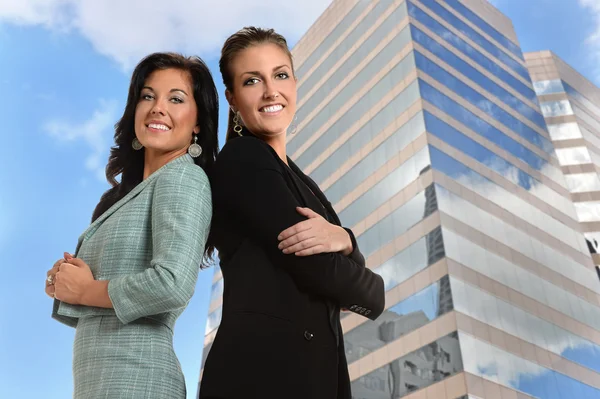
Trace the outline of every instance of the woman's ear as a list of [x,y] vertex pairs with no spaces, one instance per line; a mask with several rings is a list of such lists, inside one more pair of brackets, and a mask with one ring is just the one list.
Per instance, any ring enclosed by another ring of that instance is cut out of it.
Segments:
[[229,104],[231,109],[234,113],[236,112],[235,99],[233,95],[230,91],[226,89],[225,92],[226,99]]

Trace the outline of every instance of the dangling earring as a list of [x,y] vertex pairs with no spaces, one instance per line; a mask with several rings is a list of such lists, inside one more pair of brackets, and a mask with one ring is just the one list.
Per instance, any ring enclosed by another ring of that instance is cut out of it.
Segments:
[[137,151],[143,148],[143,146],[139,140],[135,137],[132,142],[132,148]]
[[297,127],[298,129],[297,122],[297,114],[295,114],[292,122],[288,128],[288,132],[293,135],[294,134],[297,132]]
[[192,144],[188,147],[188,151],[189,155],[195,158],[199,157],[202,153],[202,147],[198,144],[197,143],[197,134],[195,134],[194,137],[194,143]]
[[240,120],[239,113],[237,112],[235,112],[233,119],[234,125],[233,130],[240,136],[242,136],[242,131],[243,129],[241,125],[240,124]]

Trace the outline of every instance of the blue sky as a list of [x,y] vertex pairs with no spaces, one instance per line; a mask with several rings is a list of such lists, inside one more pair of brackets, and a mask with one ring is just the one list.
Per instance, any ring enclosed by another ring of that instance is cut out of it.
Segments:
[[[293,45],[328,4],[325,0],[305,0],[301,3],[290,0],[257,0],[254,5],[245,0],[223,0],[218,2],[203,0],[174,2],[170,5],[158,0],[108,0],[101,2],[87,2],[80,0],[1,0],[0,5],[0,106],[2,126],[0,153],[0,258],[3,262],[0,295],[5,304],[0,311],[0,385],[7,398],[67,398],[72,393],[71,354],[74,331],[50,319],[51,301],[43,292],[45,272],[64,251],[73,251],[77,238],[89,222],[91,213],[101,194],[108,187],[102,176],[113,134],[112,127],[122,112],[132,67],[143,56],[153,51],[171,50],[200,55],[210,65],[221,94],[223,90],[217,64],[219,48],[227,35],[248,23],[279,29]],[[494,0],[494,4],[512,19],[524,51],[550,49],[598,85],[600,80],[600,7],[595,0]],[[212,270],[201,271],[194,298],[176,326],[175,347],[185,373],[191,397],[195,393],[202,349]],[[221,126],[223,132],[227,108],[222,95]]]

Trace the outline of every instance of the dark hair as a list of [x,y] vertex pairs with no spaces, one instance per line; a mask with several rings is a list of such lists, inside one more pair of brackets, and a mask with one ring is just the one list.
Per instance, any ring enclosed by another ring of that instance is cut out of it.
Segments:
[[[230,69],[231,61],[242,51],[250,47],[262,44],[275,44],[288,55],[291,63],[292,71],[294,71],[292,55],[288,47],[286,39],[272,29],[266,29],[252,26],[250,27],[245,27],[232,35],[226,40],[222,48],[219,66],[225,87],[229,92],[233,93],[233,76]],[[233,130],[234,122],[233,124],[234,112],[230,109],[228,113],[228,125],[226,135],[226,141],[238,135]]]
[[[135,137],[135,114],[142,90],[147,79],[154,71],[173,68],[188,72],[192,82],[193,94],[197,109],[197,125],[201,128],[198,137],[198,143],[203,149],[201,156],[194,159],[196,164],[204,169],[205,173],[209,176],[218,153],[218,94],[209,69],[199,57],[188,57],[175,53],[154,53],[141,60],[134,70],[131,78],[126,106],[121,118],[115,125],[114,145],[111,149],[108,163],[106,167],[106,177],[112,187],[103,194],[93,213],[92,222],[99,217],[114,204],[126,195],[143,180],[144,158],[144,150],[136,151],[132,149],[132,142]],[[212,257],[214,246],[206,246],[203,263],[209,262]],[[120,182],[116,179],[120,175]]]

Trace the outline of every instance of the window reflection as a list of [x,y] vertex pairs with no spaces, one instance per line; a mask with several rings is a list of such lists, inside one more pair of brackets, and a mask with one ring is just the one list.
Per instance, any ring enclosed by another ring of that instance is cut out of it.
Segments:
[[553,80],[549,80],[539,81],[533,82],[533,86],[536,93],[539,96],[548,94],[565,92],[565,90],[560,79],[555,79]]
[[559,327],[548,321],[533,315],[498,298],[489,293],[451,277],[450,282],[456,310],[473,318],[526,341],[532,344],[596,371],[600,372],[600,346]]
[[353,381],[351,387],[353,399],[382,399],[387,398],[396,399],[445,379],[463,370],[458,336],[456,332],[439,339],[368,374]]
[[594,388],[567,376],[511,354],[459,331],[459,337],[465,371],[513,389],[521,391],[535,397],[543,399],[570,399],[581,398],[589,399],[600,398],[600,390]]
[[600,108],[592,102],[587,99],[587,98],[577,91],[571,86],[565,82],[562,82],[565,88],[567,93],[575,98],[579,102],[591,111],[592,114],[599,118],[600,118]]
[[[570,246],[586,254],[588,252],[580,234],[575,230],[560,222],[538,208],[471,169],[434,146],[430,146],[431,167],[442,172],[464,186],[497,205]],[[575,217],[574,213],[571,207],[571,214]]]
[[571,165],[586,164],[591,163],[591,158],[589,153],[586,147],[571,147],[569,148],[557,148],[556,151],[557,156],[561,165]]
[[600,181],[596,173],[582,173],[578,174],[566,174],[565,179],[570,192],[574,193],[581,192],[587,192],[600,190]]
[[411,25],[411,32],[414,40],[450,65],[461,73],[466,77],[488,91],[509,106],[536,124],[543,129],[547,129],[543,115],[530,107],[490,79],[449,50],[444,47],[438,42],[432,39],[413,25]]
[[557,124],[548,125],[548,129],[551,137],[553,141],[573,139],[581,138],[582,134],[579,128],[577,123],[573,122]]
[[[447,214],[512,249],[591,290],[600,294],[600,289],[595,272],[535,238],[477,207],[466,200],[452,193],[437,184],[435,188],[440,211]],[[474,244],[467,240],[461,241],[469,244],[465,249],[458,250],[460,241],[447,241],[453,237],[448,238],[444,229],[444,241],[447,242],[446,249],[449,258],[451,250],[455,260],[463,264],[504,284],[521,292],[528,289],[536,289],[538,282],[546,281],[538,278],[530,278],[522,274],[526,271],[517,267],[507,260]],[[563,290],[557,291],[553,290],[548,301],[543,296],[534,298],[541,302],[550,304],[556,301],[557,309],[563,309],[565,314],[574,313],[567,307],[571,306],[567,300],[561,302],[561,298],[565,295]],[[527,281],[534,279],[533,283],[521,286],[518,279],[514,278],[515,274],[504,275],[494,273],[504,269],[512,270],[522,276],[521,281]],[[587,249],[587,245],[582,237],[583,246]],[[559,288],[551,284],[548,289],[552,287]],[[497,265],[492,268],[486,265]],[[531,291],[534,296],[537,292]]]
[[473,23],[514,54],[521,59],[524,60],[520,47],[518,46],[495,29],[467,7],[462,4],[459,0],[445,0],[445,3],[453,8],[460,13],[467,19]]
[[[443,234],[447,249],[447,257],[456,261],[469,268],[525,295],[539,302],[594,328],[598,328],[600,323],[597,319],[600,315],[600,309],[574,294],[559,287],[531,272],[514,264],[510,261],[485,249],[448,229],[444,229]],[[587,276],[592,284],[597,285],[596,281],[591,280],[594,272],[588,269],[566,269],[563,273],[574,275],[573,280]],[[522,331],[521,336],[526,337],[529,331]]]
[[523,171],[494,153],[488,149],[428,112],[425,112],[425,122],[427,127],[427,131],[444,141],[465,154],[475,159],[513,183],[518,185],[545,202],[573,218],[576,217],[571,200],[558,193]]
[[220,307],[216,309],[208,315],[206,324],[205,335],[208,335],[218,327],[221,321],[222,313],[222,306],[220,306]]
[[412,3],[408,2],[408,9],[409,15],[423,24],[442,39],[435,40],[443,40],[448,43],[499,78],[504,82],[515,89],[525,97],[534,103],[537,103],[537,97],[534,91],[497,64],[460,38]]
[[357,237],[357,242],[361,250],[366,258],[393,240],[406,232],[424,218],[437,210],[437,202],[433,185],[431,185],[422,192],[416,195],[411,199]]
[[[410,54],[401,61],[387,74],[383,77],[364,95],[352,106],[304,152],[297,158],[296,162],[300,168],[305,168],[320,154],[332,145],[335,140],[349,129],[372,109],[373,105],[380,101],[389,91],[405,78],[407,74],[414,70],[414,58]],[[419,96],[419,89],[415,80],[396,96],[401,103],[411,105]],[[322,110],[320,115],[325,115],[323,123],[333,115],[333,111],[328,110],[337,110],[347,103],[349,98],[340,93],[337,97]],[[316,119],[308,124],[303,130],[307,130],[310,136],[319,129],[322,123]]]
[[375,321],[367,321],[345,334],[344,338],[347,360],[349,364],[384,346],[406,334],[423,326],[453,309],[453,303],[448,276],[444,276],[441,280],[431,285],[388,309]]
[[574,203],[579,219],[579,221],[583,222],[600,221],[600,201],[591,201],[587,202],[576,202]]
[[299,79],[303,78],[305,73],[309,71],[314,65],[331,47],[339,38],[364,10],[370,3],[370,0],[358,0],[357,4],[348,13],[315,50],[310,55],[303,64],[298,67],[296,74]]
[[437,90],[426,82],[419,80],[419,85],[423,99],[429,102],[476,133],[484,137],[529,165],[547,176],[559,184],[565,187],[564,177],[561,171],[550,164],[545,160],[515,140],[509,137],[501,131],[475,115],[471,112]]
[[415,59],[417,67],[457,94],[482,111],[541,149],[548,153],[552,153],[554,148],[550,142],[539,133],[488,99],[477,91],[455,77],[437,65],[417,51],[415,51]]
[[[410,183],[419,177],[419,176],[429,164],[429,154],[426,146],[395,170],[382,179],[371,188],[364,194],[339,213],[340,220],[346,225],[353,226],[360,221],[364,219]],[[328,198],[336,197],[334,195],[330,196],[329,191],[333,188],[329,188],[325,193]]]
[[443,7],[437,2],[434,0],[419,0],[428,8],[447,22],[455,29],[459,31],[504,64],[522,77],[528,80],[530,79],[529,73],[524,65],[507,54],[494,44],[493,44],[460,19]]
[[543,102],[540,105],[543,115],[547,117],[551,117],[569,115],[573,115],[573,110],[569,101],[567,100],[560,100],[556,101]]
[[210,302],[214,301],[219,298],[223,294],[224,282],[223,278],[221,278],[214,283],[211,289],[211,291]]

